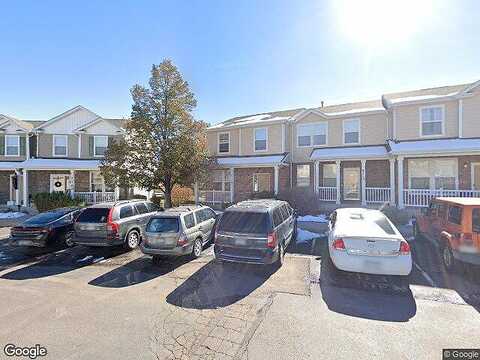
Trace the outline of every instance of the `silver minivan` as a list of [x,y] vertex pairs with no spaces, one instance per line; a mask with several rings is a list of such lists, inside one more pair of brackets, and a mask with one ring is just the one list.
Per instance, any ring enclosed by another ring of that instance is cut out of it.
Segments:
[[140,245],[141,251],[146,254],[152,255],[152,259],[154,263],[158,263],[162,255],[178,256],[189,255],[193,258],[199,257],[203,249],[203,246],[213,238],[217,215],[212,209],[206,206],[182,206],[180,207],[172,208],[152,216],[146,226],[143,241]]

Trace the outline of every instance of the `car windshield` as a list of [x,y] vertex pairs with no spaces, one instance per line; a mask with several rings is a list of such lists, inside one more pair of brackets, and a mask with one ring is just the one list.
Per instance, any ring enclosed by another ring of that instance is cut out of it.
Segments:
[[83,211],[79,217],[78,216],[77,222],[84,223],[106,223],[108,215],[110,208],[88,208]]
[[163,217],[161,218],[155,218],[151,219],[147,226],[147,232],[168,233],[166,232],[173,233],[177,233],[179,230],[179,223],[178,218],[172,217]]
[[24,224],[29,225],[40,225],[49,223],[58,219],[68,213],[72,211],[71,209],[56,209],[58,210],[49,211],[41,213],[30,218],[24,222]]
[[267,213],[249,212],[226,211],[222,216],[218,227],[220,231],[228,232],[243,233],[262,234],[266,234],[268,230],[268,217]]

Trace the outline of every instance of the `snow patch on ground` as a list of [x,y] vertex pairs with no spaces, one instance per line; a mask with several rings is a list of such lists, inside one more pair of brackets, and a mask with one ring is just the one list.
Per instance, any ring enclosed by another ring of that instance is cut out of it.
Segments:
[[7,212],[3,213],[0,213],[0,219],[13,219],[22,217],[26,215],[25,213],[21,212]]
[[297,221],[304,222],[311,222],[324,223],[328,223],[328,217],[324,214],[320,214],[315,216],[311,215],[299,216],[297,219]]
[[311,232],[306,230],[300,229],[298,229],[297,232],[296,243],[302,243],[309,242],[317,238],[321,237],[321,235],[316,233]]

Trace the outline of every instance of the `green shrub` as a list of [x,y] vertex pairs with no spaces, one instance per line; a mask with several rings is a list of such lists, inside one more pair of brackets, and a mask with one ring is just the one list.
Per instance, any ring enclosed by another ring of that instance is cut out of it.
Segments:
[[42,193],[38,193],[33,196],[33,201],[38,211],[42,212],[59,208],[65,207],[80,206],[85,206],[84,201],[78,198],[74,198],[72,199],[69,195],[62,192],[57,192],[49,193],[46,192]]

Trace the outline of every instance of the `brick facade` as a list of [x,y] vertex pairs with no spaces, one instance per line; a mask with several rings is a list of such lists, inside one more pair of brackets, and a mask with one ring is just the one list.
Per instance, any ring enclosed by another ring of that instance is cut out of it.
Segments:
[[78,192],[89,192],[90,190],[90,171],[75,171],[75,191]]
[[247,199],[252,197],[253,191],[253,175],[257,173],[265,173],[270,174],[270,188],[272,193],[274,189],[274,167],[256,167],[254,168],[236,168],[234,172],[234,200],[235,202]]
[[366,175],[366,187],[373,187],[390,188],[390,164],[388,160],[367,160],[365,165],[366,171],[365,169]]
[[10,175],[14,174],[14,172],[12,171],[0,171],[0,204],[3,204],[10,200]]

